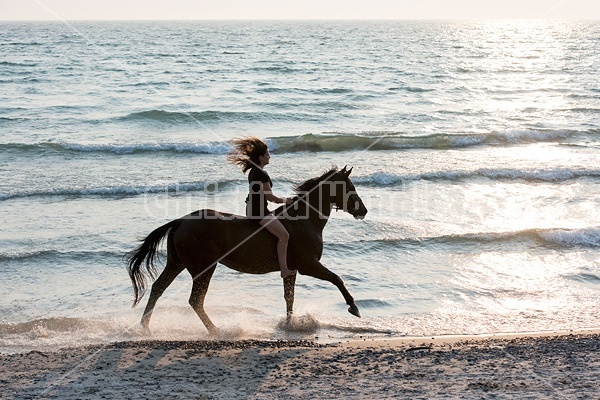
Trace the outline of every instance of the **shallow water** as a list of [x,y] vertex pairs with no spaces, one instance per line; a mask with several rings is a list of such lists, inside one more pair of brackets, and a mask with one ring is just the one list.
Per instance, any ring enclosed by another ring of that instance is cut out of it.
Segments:
[[[594,23],[535,21],[405,22],[302,22],[0,23],[0,171],[0,209],[4,226],[0,233],[0,347],[3,351],[147,337],[137,327],[142,308],[131,309],[132,291],[122,257],[155,227],[205,206],[242,215],[246,190],[245,176],[224,161],[232,137],[248,133],[266,138],[274,155],[269,169],[278,195],[292,195],[291,187],[334,166],[354,166],[352,178],[370,213],[362,222],[344,213],[334,213],[326,228],[323,263],[342,277],[361,311],[362,319],[352,318],[335,286],[300,276],[296,293],[296,326],[282,329],[285,307],[278,275],[249,276],[219,266],[206,299],[206,310],[227,338],[315,338],[331,340],[361,336],[458,334],[586,328],[598,326],[600,219],[600,92],[597,81],[600,24]],[[160,300],[151,324],[154,338],[193,339],[209,337],[187,302],[192,280],[183,272]]]

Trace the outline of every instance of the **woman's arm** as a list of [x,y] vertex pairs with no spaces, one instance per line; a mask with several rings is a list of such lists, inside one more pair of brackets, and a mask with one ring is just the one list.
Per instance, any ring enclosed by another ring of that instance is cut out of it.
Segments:
[[276,196],[273,194],[271,186],[268,182],[263,182],[262,185],[262,189],[266,199],[271,202],[276,203],[283,203],[290,204],[293,200],[289,198],[284,198]]

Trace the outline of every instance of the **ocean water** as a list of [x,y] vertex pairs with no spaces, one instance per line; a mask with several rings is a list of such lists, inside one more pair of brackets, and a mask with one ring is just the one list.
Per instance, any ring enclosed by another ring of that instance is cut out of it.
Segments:
[[208,207],[243,215],[247,178],[225,159],[233,136],[257,135],[268,141],[274,155],[268,168],[277,195],[292,195],[292,186],[322,173],[333,165],[354,167],[351,177],[370,212],[361,222],[342,212],[334,213],[325,230],[323,263],[343,278],[362,313],[360,320],[350,315],[339,291],[331,284],[300,275],[297,281],[294,330],[281,327],[286,309],[279,275],[253,276],[218,267],[207,295],[206,310],[226,338],[315,338],[332,341],[353,338],[581,329],[599,326],[600,272],[600,88],[599,84],[600,24],[596,22],[537,21],[255,22],[152,22],[0,23],[0,316],[0,352],[125,340],[208,338],[208,334],[187,303],[192,281],[184,271],[159,300],[148,337],[137,326],[147,297],[132,310],[133,292],[122,257],[154,228],[197,209]]

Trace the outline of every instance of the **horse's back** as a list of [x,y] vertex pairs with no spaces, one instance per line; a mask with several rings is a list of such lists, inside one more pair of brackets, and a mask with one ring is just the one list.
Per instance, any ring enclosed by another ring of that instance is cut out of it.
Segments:
[[266,233],[255,220],[248,219],[248,217],[209,209],[202,209],[189,214],[181,218],[181,224],[175,233],[182,233],[177,236],[187,236],[192,235],[197,237],[201,236],[205,239],[212,239],[222,241],[226,238],[230,240],[241,241],[252,237],[259,236],[259,233]]
[[211,220],[209,219],[222,220],[247,220],[248,218],[244,216],[229,213],[221,212],[216,210],[210,209],[201,209],[203,210],[198,210],[191,213],[181,218],[185,220],[194,219],[204,219]]
[[[217,260],[233,268],[244,272],[255,273],[263,273],[274,270],[271,264],[275,263],[276,269],[276,238],[265,230],[260,228],[259,224],[247,217],[208,209],[202,209],[189,214],[181,218],[181,223],[174,233],[174,244],[179,257],[185,264],[204,263],[211,263]],[[264,250],[271,247],[271,251]]]
[[249,232],[256,229],[258,225],[245,216],[222,212],[210,209],[202,209],[191,213],[181,218],[181,223],[177,231],[179,237],[186,236],[190,236],[198,237],[200,234],[204,239],[213,238],[222,240],[223,235],[227,234],[232,231],[240,231]]

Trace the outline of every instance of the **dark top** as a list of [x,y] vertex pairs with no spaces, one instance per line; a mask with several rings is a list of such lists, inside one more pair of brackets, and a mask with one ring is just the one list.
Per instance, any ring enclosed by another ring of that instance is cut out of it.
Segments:
[[267,204],[267,200],[263,191],[262,190],[262,184],[268,182],[272,188],[273,184],[267,172],[257,167],[252,167],[248,175],[249,189],[249,194],[246,200],[247,205],[246,208],[246,215],[252,219],[261,220],[270,213]]

